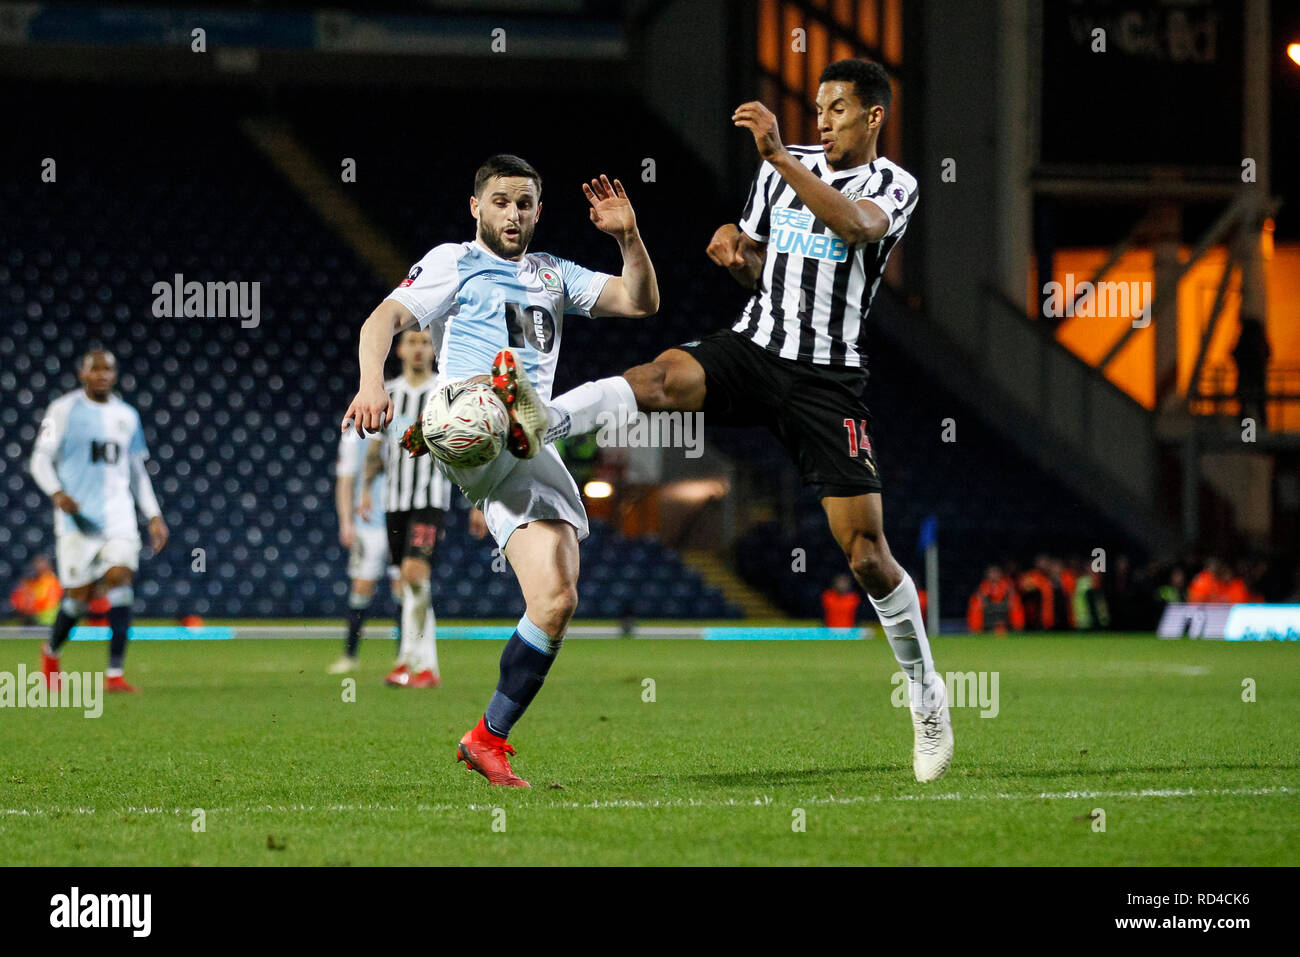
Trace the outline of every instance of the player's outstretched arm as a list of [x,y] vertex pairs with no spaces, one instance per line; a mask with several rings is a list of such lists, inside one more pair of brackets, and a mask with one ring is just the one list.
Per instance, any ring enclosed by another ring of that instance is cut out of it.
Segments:
[[732,117],[734,125],[751,131],[760,156],[774,167],[785,182],[793,188],[808,210],[824,222],[835,234],[851,245],[878,241],[887,233],[890,223],[888,216],[874,203],[868,200],[854,202],[827,183],[797,160],[781,143],[776,116],[760,102],[752,101],[738,107]]
[[165,546],[169,536],[169,530],[163,518],[148,472],[145,454],[133,454],[130,463],[130,481],[132,493],[139,509],[147,520],[151,547],[156,554]]
[[361,328],[359,346],[360,388],[344,415],[342,432],[353,427],[362,438],[366,432],[374,433],[387,426],[393,417],[392,403],[384,387],[383,367],[389,353],[394,336],[415,324],[416,320],[413,313],[403,305],[391,299],[385,299],[370,315]]
[[607,281],[592,311],[593,316],[645,317],[656,313],[659,308],[659,293],[654,268],[637,228],[635,214],[620,181],[616,179],[611,182],[605,174],[583,186],[584,194],[591,205],[590,218],[597,228],[618,240],[623,260],[622,274]]
[[67,415],[50,408],[43,417],[29,466],[31,476],[39,488],[52,499],[54,505],[66,513],[76,515],[79,511],[79,505],[63,489],[55,467],[55,461],[63,433],[66,427]]
[[369,489],[375,479],[385,472],[382,442],[377,439],[371,439],[367,441],[366,454],[364,462],[363,483],[363,492]]
[[339,542],[345,548],[351,548],[355,540],[355,530],[353,522],[353,514],[355,487],[355,475],[341,475],[336,478],[335,502],[337,519],[339,528]]

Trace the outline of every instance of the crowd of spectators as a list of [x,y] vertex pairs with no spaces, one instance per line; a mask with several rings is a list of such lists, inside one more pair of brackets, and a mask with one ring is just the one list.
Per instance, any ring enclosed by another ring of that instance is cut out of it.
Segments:
[[1300,568],[1293,580],[1281,580],[1263,559],[1241,559],[1232,564],[1219,557],[1184,556],[1179,561],[1135,567],[1127,556],[1118,556],[1109,568],[1103,558],[1061,558],[1040,554],[1029,568],[1023,570],[1014,560],[989,566],[967,605],[967,626],[972,633],[1023,631],[1099,630],[1138,631],[1154,629],[1165,606],[1172,602],[1215,603],[1253,603],[1269,601],[1300,601]]

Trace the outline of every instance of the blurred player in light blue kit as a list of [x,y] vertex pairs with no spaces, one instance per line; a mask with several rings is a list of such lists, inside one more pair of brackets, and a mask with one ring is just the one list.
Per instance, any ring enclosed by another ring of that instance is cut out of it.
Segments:
[[348,574],[351,581],[344,655],[329,668],[330,674],[342,674],[357,670],[360,638],[368,610],[372,603],[377,582],[387,574],[389,565],[385,510],[385,478],[377,475],[370,484],[369,508],[361,508],[364,491],[363,475],[365,468],[366,441],[352,432],[343,435],[340,441],[336,466],[336,508],[338,519],[340,544],[349,550]]
[[57,687],[61,648],[92,598],[101,593],[108,597],[111,634],[105,691],[136,692],[124,679],[123,667],[134,601],[132,583],[142,545],[135,512],[137,507],[148,523],[151,546],[156,553],[164,546],[169,535],[147,472],[148,453],[138,411],[111,392],[117,381],[117,362],[110,352],[95,349],[83,356],[78,373],[83,387],[50,403],[42,422],[29,467],[34,480],[54,504],[57,570],[65,594],[42,656],[42,670],[50,687]]

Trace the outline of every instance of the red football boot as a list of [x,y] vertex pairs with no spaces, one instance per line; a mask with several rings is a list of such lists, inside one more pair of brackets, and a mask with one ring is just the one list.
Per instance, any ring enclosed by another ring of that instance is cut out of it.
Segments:
[[413,688],[438,688],[441,684],[441,677],[429,669],[427,669],[411,677],[409,686]]
[[406,664],[400,664],[391,671],[385,678],[385,683],[391,686],[398,687],[406,687],[410,685],[412,677]]
[[122,675],[115,675],[113,676],[107,676],[104,685],[104,691],[109,692],[138,693],[138,689],[126,682]]
[[507,757],[517,752],[505,739],[493,734],[487,729],[484,718],[479,723],[461,739],[457,751],[457,761],[465,761],[468,770],[474,770],[486,777],[491,785],[498,786],[530,787],[529,783],[515,775]]
[[498,352],[493,361],[491,383],[493,390],[504,406],[508,414],[510,426],[507,436],[507,448],[514,456],[524,459],[533,458],[539,451],[549,424],[549,413],[529,381],[521,364],[512,350],[506,349]]
[[61,681],[60,656],[48,654],[43,645],[41,659],[41,668],[44,679],[49,690],[56,691],[60,689]]

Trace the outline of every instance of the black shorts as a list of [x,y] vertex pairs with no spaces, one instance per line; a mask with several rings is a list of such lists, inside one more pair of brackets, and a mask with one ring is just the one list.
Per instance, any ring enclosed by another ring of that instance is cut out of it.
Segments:
[[404,558],[418,558],[427,562],[431,560],[445,524],[445,511],[437,508],[424,508],[395,512],[388,512],[386,516],[387,530],[391,561],[392,565],[400,565]]
[[864,369],[838,368],[782,358],[728,328],[679,347],[699,361],[706,374],[705,425],[764,426],[776,435],[791,455],[804,484],[819,496],[854,496],[883,490],[871,442],[871,414],[861,400],[868,376]]

